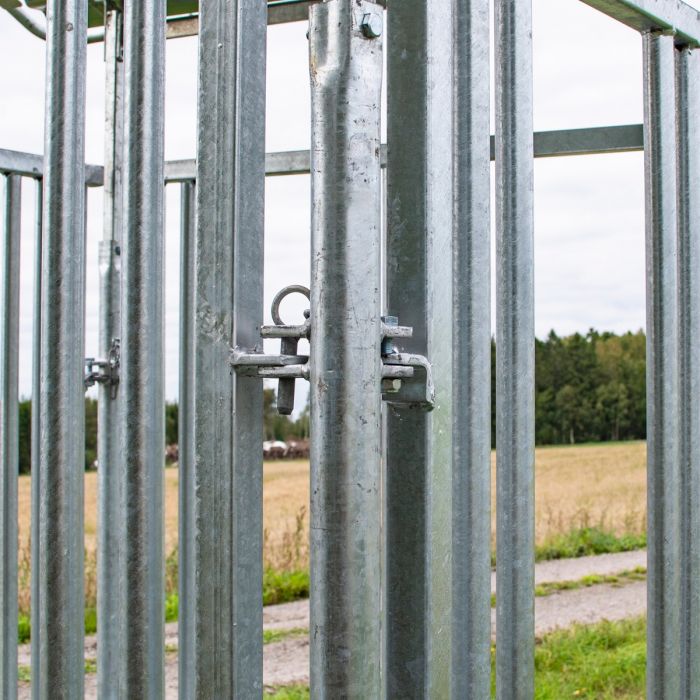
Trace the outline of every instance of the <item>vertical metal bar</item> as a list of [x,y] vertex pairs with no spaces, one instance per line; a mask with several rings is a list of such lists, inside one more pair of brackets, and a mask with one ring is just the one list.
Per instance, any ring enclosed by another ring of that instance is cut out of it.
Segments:
[[401,325],[413,326],[413,338],[400,343],[402,350],[427,356],[432,365],[436,396],[434,411],[427,413],[417,407],[392,405],[387,409],[386,500],[386,588],[385,693],[390,697],[415,698],[445,698],[450,696],[452,631],[452,528],[453,284],[453,182],[452,75],[453,9],[451,0],[403,0],[389,9],[388,78],[388,170],[387,312],[398,317]]
[[265,0],[204,0],[200,3],[199,116],[197,190],[197,227],[195,273],[195,374],[193,467],[195,524],[188,536],[194,577],[194,637],[187,649],[195,676],[192,698],[224,697],[245,700],[262,694],[262,386],[257,378],[232,376],[229,362],[232,345],[254,352],[261,347],[260,328],[263,312],[264,127],[267,6]]
[[39,641],[40,617],[39,613],[40,587],[40,578],[36,572],[40,572],[39,522],[39,514],[41,506],[40,471],[40,405],[41,383],[41,317],[43,201],[43,180],[37,178],[35,196],[34,268],[33,293],[32,362],[31,436],[31,569],[33,573],[31,577],[31,629],[35,631],[31,636],[31,659],[38,659],[40,655]]
[[678,419],[679,397],[678,393],[677,216],[674,38],[658,33],[644,34],[645,140],[647,270],[647,400],[648,518],[648,631],[647,692],[649,697],[677,698],[680,692],[680,504]]
[[[381,235],[380,172],[380,102],[382,75],[381,7],[361,0],[332,0],[312,8],[310,15],[310,54],[312,97],[312,136],[311,159],[312,205],[311,319],[313,338],[310,370],[312,435],[311,468],[311,693],[317,698],[380,698],[381,607],[380,588],[381,443],[380,260]],[[360,25],[366,14],[373,19],[374,30],[365,35]]]
[[[125,665],[124,628],[120,621],[123,614],[120,597],[124,588],[124,530],[123,503],[124,473],[120,460],[118,386],[100,384],[98,388],[98,568],[97,609],[98,628],[98,693],[101,698],[118,698],[124,695]],[[123,111],[124,69],[122,45],[122,13],[113,10],[105,16],[105,113],[104,219],[103,236],[99,249],[100,303],[99,315],[100,327],[99,347],[101,357],[108,358],[114,341],[120,335],[120,242],[122,238],[122,202]]]
[[495,11],[496,80],[496,132],[497,328],[496,432],[497,450],[497,695],[501,700],[532,699],[534,692],[534,269],[532,43],[532,0],[496,0]]
[[0,609],[2,614],[0,636],[0,686],[2,697],[11,700],[17,696],[17,566],[18,556],[17,483],[19,467],[18,430],[18,366],[19,344],[19,281],[21,218],[21,176],[9,175],[4,178],[5,190],[2,237],[0,241],[0,503]]
[[159,0],[126,3],[124,20],[124,58],[125,62],[123,256],[121,300],[121,336],[120,427],[121,453],[125,470],[124,499],[121,505],[124,539],[125,592],[122,611],[126,652],[125,697],[161,698],[164,691],[164,527],[163,504],[164,478],[163,294],[164,141],[163,136],[164,108],[165,3]]
[[700,51],[684,48],[676,52],[678,149],[678,186],[679,334],[680,478],[682,503],[680,512],[682,549],[681,556],[681,697],[691,700],[700,688],[700,557],[700,354],[697,343],[700,334]]
[[491,474],[490,460],[491,424],[490,209],[490,151],[489,24],[489,0],[460,0],[456,5],[454,33],[454,74],[455,78],[454,119],[455,190],[454,195],[454,291],[453,512],[453,652],[452,698],[486,698],[490,692],[491,676],[490,672]]
[[678,391],[677,216],[674,37],[648,32],[644,37],[645,149],[647,283],[647,449],[648,471],[648,564],[647,693],[650,698],[678,698],[680,691],[680,524],[679,441],[678,437],[679,399]]
[[80,0],[50,1],[47,6],[47,41],[45,156],[41,344],[40,441],[39,471],[40,489],[39,528],[32,533],[39,541],[39,568],[33,573],[40,578],[38,588],[39,626],[32,631],[39,636],[37,655],[32,657],[33,697],[83,697],[84,586],[83,581],[84,540],[83,519],[84,447],[84,389],[85,185],[84,146],[87,4]]
[[195,483],[193,465],[193,437],[192,433],[194,385],[194,313],[195,295],[194,290],[195,230],[195,182],[187,181],[181,184],[180,233],[180,293],[179,362],[178,467],[179,483],[179,617],[178,624],[179,681],[180,697],[184,700],[195,697],[194,684],[196,669],[191,649],[195,633],[195,572],[192,546],[192,535],[195,531]]

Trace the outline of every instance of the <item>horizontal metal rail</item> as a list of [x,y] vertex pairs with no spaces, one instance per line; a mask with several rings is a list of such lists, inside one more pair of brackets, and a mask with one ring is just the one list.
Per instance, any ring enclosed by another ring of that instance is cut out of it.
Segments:
[[641,32],[659,30],[675,34],[675,41],[676,45],[700,46],[700,12],[689,5],[679,0],[580,0],[583,2],[628,26]]
[[[0,8],[4,9],[20,24],[32,34],[41,39],[46,40],[47,32],[47,20],[45,16],[42,12],[27,6],[22,0],[0,0]],[[93,27],[88,29],[87,34],[87,43],[95,43],[103,41],[104,37],[104,29],[101,27]]]
[[[46,3],[22,0],[0,0],[0,8],[4,9],[20,24],[36,37],[45,40],[47,23],[45,13]],[[182,0],[175,3],[168,3],[168,10],[173,13],[167,17],[167,38],[171,39],[197,35],[199,31],[199,0]],[[268,0],[268,25],[280,24],[308,20],[310,7],[322,0]],[[91,21],[87,36],[87,43],[98,43],[103,41],[105,34],[103,26],[93,26],[100,21],[101,15],[96,12],[97,2],[91,5]],[[385,5],[385,1],[380,0],[379,4]]]
[[[535,158],[542,158],[621,153],[643,151],[643,126],[639,124],[534,132]],[[272,152],[266,155],[266,175],[270,177],[305,174],[310,172],[309,151],[304,150]],[[43,156],[0,148],[0,173],[21,175],[34,178],[43,177]],[[196,162],[193,158],[165,162],[165,183],[175,183],[193,181],[196,177]],[[91,187],[101,187],[103,182],[103,167],[99,165],[86,165],[86,186]],[[386,146],[382,145],[381,166],[386,167]],[[494,136],[491,140],[491,160],[494,160]]]
[[[640,124],[622,125],[536,132],[534,134],[534,158],[542,158],[608,154],[643,151],[643,126]],[[310,174],[310,156],[307,150],[274,152],[266,154],[266,175],[270,177],[303,174]],[[194,178],[195,160],[179,160],[166,163],[165,174],[166,182],[177,182],[188,181]],[[386,168],[386,145],[381,146],[381,165]],[[490,159],[494,161],[495,147],[494,136],[491,136]],[[0,149],[0,172],[3,168],[2,151]]]
[[[27,153],[6,149],[0,149],[0,173],[8,175],[11,174],[19,175],[38,179],[43,177],[44,167],[44,158],[40,155]],[[86,177],[86,185],[89,187],[98,187],[103,185],[103,167],[99,165],[85,165]]]
[[[580,0],[638,31],[660,30],[671,31],[677,35],[676,44],[700,45],[700,13],[689,5],[678,0]],[[268,6],[268,25],[308,20],[309,8],[320,0],[273,0]],[[46,38],[46,20],[42,12],[27,6],[22,2],[6,2],[0,4],[21,24],[37,37]],[[168,17],[168,39],[195,35],[199,32],[198,2],[193,0],[189,3],[181,3],[183,11],[192,13]],[[88,34],[88,43],[103,41],[104,35],[103,27],[91,27]],[[35,8],[38,3],[29,3]]]

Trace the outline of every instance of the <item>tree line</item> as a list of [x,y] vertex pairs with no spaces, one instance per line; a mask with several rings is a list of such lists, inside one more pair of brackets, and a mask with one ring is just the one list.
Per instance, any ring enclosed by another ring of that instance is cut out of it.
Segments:
[[[645,335],[643,331],[618,335],[607,332],[601,333],[592,329],[585,335],[577,333],[562,338],[552,331],[546,338],[535,342],[536,386],[536,444],[565,444],[618,440],[644,439],[646,434],[645,359]],[[276,413],[274,388],[265,388],[263,407],[264,440],[305,439],[309,437],[309,403],[295,420]],[[22,400],[19,405],[19,473],[29,473],[31,466],[31,400]],[[85,400],[85,469],[94,468],[97,458],[97,401],[87,396]],[[178,403],[167,403],[165,409],[165,444],[177,444],[178,426]],[[495,396],[495,342],[492,340],[492,396]],[[495,444],[495,399],[492,403],[492,443]]]
[[641,439],[646,438],[646,335],[641,331],[619,335],[591,330],[586,335],[576,334],[561,338],[552,331],[545,340],[536,340],[536,443],[541,444],[554,444]]

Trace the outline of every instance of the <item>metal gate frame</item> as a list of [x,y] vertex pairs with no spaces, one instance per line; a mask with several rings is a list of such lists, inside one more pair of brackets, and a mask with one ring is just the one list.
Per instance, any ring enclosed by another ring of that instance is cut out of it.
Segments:
[[[645,124],[532,134],[531,0],[496,0],[496,135],[489,142],[489,0],[404,0],[388,7],[388,146],[378,144],[383,9],[364,0],[329,0],[313,7],[310,34],[314,117],[311,152],[263,154],[267,3],[200,0],[199,15],[167,19],[169,37],[200,33],[198,161],[162,162],[165,6],[148,0],[108,12],[103,30],[87,29],[87,2],[49,0],[46,20],[17,0],[1,4],[47,40],[46,158],[0,150],[5,192],[0,300],[0,551],[0,685],[6,698],[17,696],[17,367],[21,177],[37,182],[33,384],[32,585],[33,697],[83,696],[82,541],[83,314],[85,187],[104,185],[105,221],[101,254],[100,359],[90,362],[87,380],[99,384],[99,697],[163,696],[162,455],[162,183],[180,183],[182,200],[180,570],[180,697],[257,697],[262,689],[262,489],[260,377],[311,379],[314,450],[312,458],[312,694],[316,697],[487,697],[490,690],[490,277],[489,159],[496,160],[497,323],[497,697],[531,699],[534,689],[534,372],[533,157],[645,150],[648,338],[648,697],[689,699],[700,685],[700,374],[699,61],[700,13],[677,0],[582,0],[644,35]],[[313,197],[311,317],[301,327],[262,327],[263,177],[311,172]],[[108,126],[104,168],[83,165],[85,42],[105,39]],[[262,354],[262,337],[310,337],[311,357]],[[380,316],[381,167],[386,167],[386,310],[404,323]],[[285,2],[269,10],[290,21],[314,2]]]

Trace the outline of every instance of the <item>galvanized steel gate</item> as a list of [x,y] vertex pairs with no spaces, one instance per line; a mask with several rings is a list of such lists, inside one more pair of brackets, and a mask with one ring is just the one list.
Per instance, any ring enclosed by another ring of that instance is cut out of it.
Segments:
[[[644,34],[645,125],[532,134],[531,0],[495,0],[496,136],[489,142],[489,0],[390,0],[388,11],[367,1],[225,0],[175,1],[108,2],[105,16],[85,0],[48,0],[47,19],[18,0],[0,3],[47,43],[45,158],[0,150],[4,187],[0,346],[0,683],[5,699],[17,696],[17,396],[21,177],[37,182],[32,510],[33,560],[32,662],[34,698],[77,698],[83,695],[83,382],[99,384],[99,693],[104,698],[159,698],[164,694],[163,595],[163,182],[180,183],[182,207],[180,510],[180,698],[256,698],[262,691],[262,550],[261,377],[278,378],[287,402],[296,377],[310,380],[313,430],[311,528],[311,689],[318,698],[485,698],[490,693],[490,286],[489,159],[496,158],[497,282],[497,688],[500,699],[533,697],[534,467],[533,157],[645,150],[647,200],[649,537],[648,697],[692,698],[700,692],[700,69],[698,12],[676,0],[583,0]],[[312,274],[310,318],[302,325],[262,327],[264,176],[312,173]],[[310,6],[312,114],[312,153],[264,154],[266,23],[304,18]],[[165,26],[169,37],[200,33],[198,161],[163,164]],[[105,219],[101,252],[100,358],[85,365],[83,341],[85,187],[104,185]],[[104,169],[83,165],[86,41],[105,41],[108,126]],[[388,52],[388,149],[379,146],[383,50]],[[282,338],[283,355],[262,354],[263,337]],[[296,355],[297,339],[311,338],[310,358]],[[382,220],[383,165],[386,169],[386,236]]]

